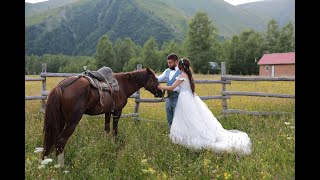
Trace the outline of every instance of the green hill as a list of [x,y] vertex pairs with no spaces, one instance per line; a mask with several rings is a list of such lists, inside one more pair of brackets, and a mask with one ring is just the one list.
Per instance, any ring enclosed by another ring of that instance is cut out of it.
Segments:
[[274,19],[278,22],[280,26],[282,26],[286,24],[290,21],[295,22],[295,0],[263,0],[265,1],[260,1],[252,3],[241,4],[236,7],[238,7],[252,14],[254,14],[262,19],[266,22],[267,22],[273,18]]
[[110,40],[114,42],[118,38],[130,37],[136,43],[141,45],[145,42],[153,35],[159,44],[172,39],[179,40],[183,39],[180,33],[176,30],[182,27],[171,27],[161,18],[155,15],[151,12],[139,6],[139,3],[134,0],[97,0],[78,4],[73,3],[65,7],[59,7],[56,14],[37,24],[26,26],[26,54],[36,54],[40,55],[45,53],[56,54],[61,53],[71,55],[89,55],[95,52],[95,48],[100,37],[105,34],[108,34]]
[[198,1],[192,0],[161,0],[164,2],[182,10],[188,16],[194,16],[196,12],[200,10],[206,12],[220,32],[220,34],[230,38],[232,35],[237,34],[244,30],[249,28],[254,29],[260,31],[264,29],[265,25],[264,21],[257,16],[241,9],[226,2],[222,0],[196,0]]
[[153,35],[160,46],[165,41],[173,40],[182,41],[188,29],[188,23],[190,19],[199,10],[206,12],[219,31],[220,35],[229,38],[234,34],[238,34],[246,29],[253,29],[257,31],[264,31],[269,19],[274,18],[282,25],[290,19],[294,19],[294,0],[269,0],[234,6],[222,0],[118,0],[48,0],[50,1],[33,4],[26,3],[26,26],[25,28],[26,40],[25,44],[26,54],[32,54],[41,55],[47,53],[53,54],[80,55],[90,55],[95,52],[95,48],[101,35],[107,34],[113,43],[118,38],[130,37],[136,44],[143,45]]
[[80,0],[50,0],[42,2],[31,4],[33,3],[25,3],[25,16],[28,17],[29,17],[42,12],[49,11],[52,9],[59,8],[57,7],[62,7],[75,2],[78,1],[82,1]]

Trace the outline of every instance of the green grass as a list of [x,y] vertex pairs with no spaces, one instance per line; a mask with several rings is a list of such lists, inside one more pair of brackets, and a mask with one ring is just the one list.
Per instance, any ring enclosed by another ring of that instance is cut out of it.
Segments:
[[[121,118],[119,124],[119,138],[117,142],[111,137],[104,134],[104,117],[84,115],[82,119],[67,144],[65,151],[65,167],[58,169],[53,167],[56,162],[52,154],[53,162],[43,169],[38,169],[39,161],[39,154],[34,153],[35,147],[42,147],[43,136],[42,131],[44,114],[39,112],[40,108],[40,100],[35,101],[26,101],[26,129],[25,133],[26,147],[25,175],[27,179],[125,179],[294,179],[295,173],[295,120],[293,116],[264,116],[232,115],[224,118],[220,117],[221,113],[221,100],[204,100],[225,129],[236,129],[247,132],[252,141],[252,154],[248,156],[239,156],[232,154],[216,154],[210,150],[193,151],[178,145],[173,144],[168,137],[164,103],[141,103],[140,110],[140,117],[147,119],[157,120],[158,122],[141,121],[137,122],[131,118]],[[294,112],[294,100],[290,99],[254,97],[241,97],[233,96],[228,102],[228,108],[250,110],[268,110]],[[232,85],[227,85],[227,90],[248,91],[256,91],[260,92],[294,94],[294,82],[238,82],[232,81]],[[201,95],[219,95],[221,91],[221,84],[196,84],[196,94]],[[26,95],[39,95],[41,90],[41,82],[26,82]],[[53,88],[62,78],[48,78],[47,89]],[[134,99],[130,99],[123,113],[134,112]],[[195,79],[219,79],[219,76],[195,75]],[[152,98],[151,93],[141,90],[142,97]]]

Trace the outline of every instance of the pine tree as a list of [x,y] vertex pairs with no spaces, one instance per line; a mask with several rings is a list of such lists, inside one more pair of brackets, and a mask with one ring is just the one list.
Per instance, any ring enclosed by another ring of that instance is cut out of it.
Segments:
[[113,68],[114,61],[115,55],[113,48],[112,43],[109,39],[107,35],[105,35],[101,37],[96,47],[96,51],[95,56],[97,68],[101,68],[101,67],[105,66]]
[[135,49],[135,43],[129,38],[124,38],[123,40],[120,38],[116,40],[114,47],[115,54],[116,56],[113,69],[114,72],[119,72],[123,71],[123,67],[127,65],[129,60],[134,57],[136,56]]
[[197,72],[206,73],[209,69],[209,62],[212,61],[212,55],[210,51],[211,49],[213,37],[213,32],[217,30],[212,24],[212,22],[208,17],[206,13],[201,11],[196,13],[195,17],[191,19],[191,21],[189,24],[189,31],[188,31],[185,44],[188,56],[193,66],[193,70],[194,70],[196,74]]
[[152,36],[151,36],[148,41],[146,41],[143,47],[143,54],[144,66],[147,67],[147,66],[152,69],[156,69],[158,64],[158,57],[159,59],[158,52],[158,48],[159,50],[158,44],[154,37]]

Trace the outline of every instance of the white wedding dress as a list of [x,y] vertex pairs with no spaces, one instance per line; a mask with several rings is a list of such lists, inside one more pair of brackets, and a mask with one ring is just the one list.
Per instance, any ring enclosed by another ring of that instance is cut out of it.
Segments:
[[177,77],[176,79],[183,80],[183,82],[179,85],[180,89],[180,93],[178,99],[175,109],[173,120],[171,127],[169,136],[173,143],[179,144],[187,147],[193,149],[210,149],[218,153],[227,152],[231,153],[232,152],[239,154],[251,154],[251,143],[250,139],[246,133],[236,130],[225,130],[219,122],[214,116],[208,107],[197,95],[193,95],[191,89],[190,84],[188,79],[184,78]]

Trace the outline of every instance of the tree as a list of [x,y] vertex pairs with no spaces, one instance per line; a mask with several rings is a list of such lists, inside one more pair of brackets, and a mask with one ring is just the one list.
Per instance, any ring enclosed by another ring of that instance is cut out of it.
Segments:
[[[221,47],[220,56],[221,62],[225,62],[228,63],[227,67],[230,67],[229,66],[229,62],[231,57],[231,40],[229,39],[226,40],[221,43],[220,49]],[[227,68],[227,72],[228,72],[228,68]],[[221,64],[222,63],[218,64],[221,65]]]
[[143,60],[139,57],[133,57],[135,58],[131,58],[128,62],[128,64],[123,68],[123,72],[124,71],[126,72],[136,70],[137,64],[142,64],[143,66]]
[[227,54],[228,60],[228,64],[227,69],[228,67],[228,73],[231,74],[239,74],[239,68],[241,65],[239,57],[240,53],[240,41],[238,36],[236,35],[234,35],[231,40],[230,42],[228,55]]
[[146,41],[143,47],[143,56],[144,66],[148,66],[150,68],[154,70],[157,69],[157,65],[158,59],[159,57],[157,52],[158,50],[158,44],[153,36],[151,36],[148,41]]
[[25,66],[26,68],[28,73],[32,74],[37,73],[37,74],[41,72],[42,68],[42,63],[43,63],[41,58],[40,57],[35,55],[30,55],[32,56],[26,56],[25,59]]
[[273,19],[271,19],[268,24],[267,26],[267,30],[265,34],[265,42],[264,46],[265,50],[271,53],[275,53],[278,52],[278,40],[280,33],[279,28],[279,26],[278,22]]
[[250,75],[257,74],[258,72],[257,60],[258,60],[262,57],[263,53],[262,44],[263,40],[263,36],[259,33],[252,30],[246,30],[242,32],[241,32],[239,36],[234,35],[229,46],[230,50],[229,51],[230,55],[229,58],[230,60],[228,64],[229,72],[227,72],[233,74],[237,74]]
[[192,62],[195,73],[199,72],[203,73],[207,73],[209,69],[208,63],[213,60],[212,59],[212,55],[210,51],[211,49],[213,38],[213,32],[218,30],[214,27],[208,17],[206,13],[201,11],[196,13],[195,17],[191,19],[191,21],[189,24],[189,31],[188,31],[185,44],[188,56],[188,57],[191,61]]
[[123,67],[127,65],[128,62],[131,58],[136,57],[135,46],[136,46],[134,42],[129,38],[122,39],[120,38],[116,40],[114,47],[115,54],[116,56],[114,63],[113,70],[115,72],[119,72],[123,71]]
[[112,43],[109,39],[107,35],[103,35],[100,39],[96,47],[96,52],[94,56],[95,56],[96,62],[97,67],[100,68],[104,66],[110,67],[113,68],[115,55]]
[[66,64],[65,66],[61,66],[59,69],[59,72],[68,73],[80,73],[84,71],[84,66],[87,66],[87,69],[90,70],[96,70],[97,68],[95,64],[96,64],[96,59],[92,58],[94,57],[84,56],[67,56],[65,58]]
[[[223,44],[219,38],[219,34],[218,36],[217,34],[213,36],[213,41],[212,39],[210,51],[211,62],[216,62],[219,66],[220,67],[224,53],[224,48],[223,50],[222,44]],[[210,69],[207,71],[211,74],[218,74],[220,72],[220,68],[216,68],[218,69]]]
[[294,27],[292,23],[293,22],[290,22],[282,28],[280,32],[277,45],[278,49],[278,52],[291,52],[295,50],[295,40]]

